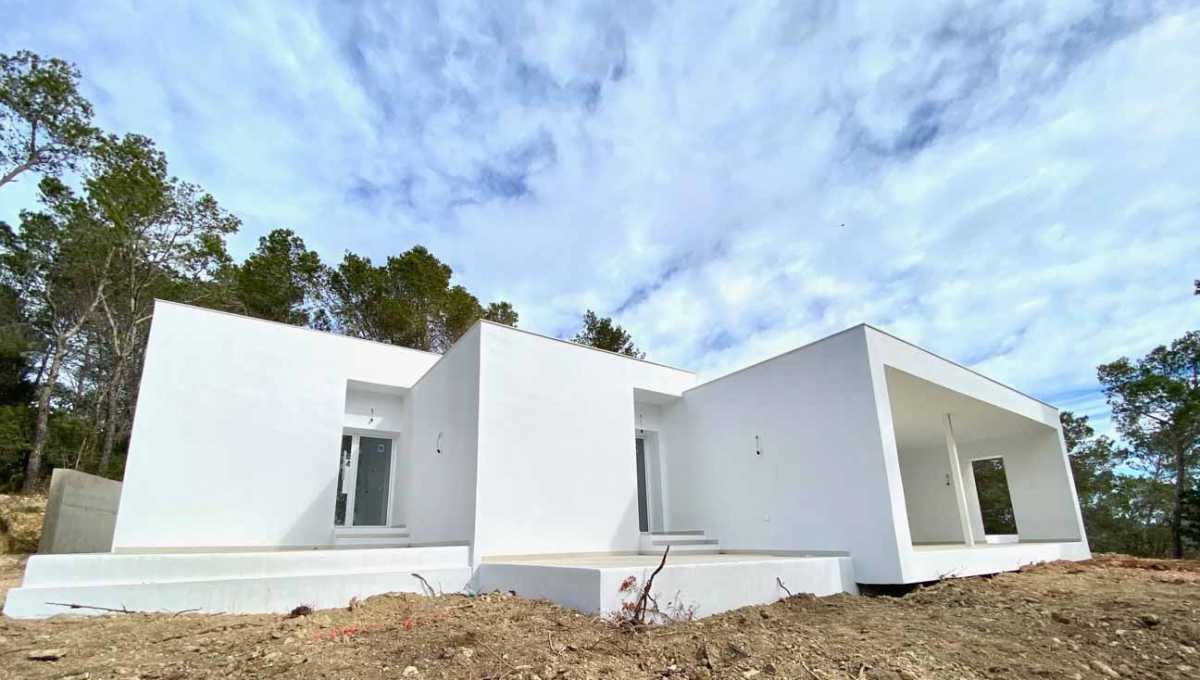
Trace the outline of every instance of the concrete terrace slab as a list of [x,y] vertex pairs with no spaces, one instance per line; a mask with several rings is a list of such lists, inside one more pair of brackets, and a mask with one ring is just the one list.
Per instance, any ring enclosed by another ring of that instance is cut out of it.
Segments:
[[961,577],[1017,570],[1026,565],[1061,560],[1083,560],[1091,557],[1087,543],[1079,541],[1022,541],[1013,543],[979,543],[970,547],[960,544],[915,545],[910,560],[910,572],[913,576],[912,582],[930,581],[952,577]]
[[391,592],[422,593],[426,588],[414,574],[419,573],[437,592],[460,592],[472,576],[465,546],[250,552],[123,554],[34,555],[29,559],[22,586],[8,591],[3,614],[16,618],[37,618],[59,614],[103,614],[103,608],[149,612],[258,613],[286,612],[301,604],[317,608],[345,606],[351,599]]

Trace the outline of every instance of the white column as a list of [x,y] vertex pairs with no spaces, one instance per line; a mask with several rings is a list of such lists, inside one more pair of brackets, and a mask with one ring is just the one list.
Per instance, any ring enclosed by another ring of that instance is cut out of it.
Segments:
[[971,460],[963,460],[960,466],[963,480],[964,492],[973,536],[976,542],[986,542],[986,532],[982,520],[981,508]]
[[967,505],[961,468],[950,414],[945,414],[943,422],[944,426],[949,466],[963,541],[969,547],[974,546],[975,542],[971,528]]

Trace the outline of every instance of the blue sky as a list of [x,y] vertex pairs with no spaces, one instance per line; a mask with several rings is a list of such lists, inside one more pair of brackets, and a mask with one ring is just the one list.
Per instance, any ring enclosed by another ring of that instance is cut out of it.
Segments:
[[[454,267],[457,279],[485,300],[511,299],[526,329],[568,335],[585,307],[616,316],[654,359],[714,376],[865,320],[1065,408],[1096,414],[1106,411],[1094,384],[1096,364],[1147,349],[1195,327],[1200,310],[1190,282],[1200,275],[1200,8],[1172,2],[466,3],[287,2],[283,3],[0,2],[0,52],[25,48],[77,62],[102,127],[148,134],[167,152],[174,174],[202,185],[245,222],[230,248],[240,257],[273,227],[292,227],[331,262],[348,249],[380,259],[421,242]],[[32,179],[0,194],[0,220],[31,204]]]

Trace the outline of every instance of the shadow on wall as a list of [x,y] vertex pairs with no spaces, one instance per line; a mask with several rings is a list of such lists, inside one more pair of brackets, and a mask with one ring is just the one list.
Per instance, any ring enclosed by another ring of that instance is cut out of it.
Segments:
[[[282,538],[280,547],[299,547],[303,548],[320,547],[332,547],[334,543],[334,519],[337,481],[336,468],[321,492],[313,499]],[[330,456],[331,466],[337,466],[337,449],[332,447]],[[315,537],[324,535],[324,539],[320,540]]]

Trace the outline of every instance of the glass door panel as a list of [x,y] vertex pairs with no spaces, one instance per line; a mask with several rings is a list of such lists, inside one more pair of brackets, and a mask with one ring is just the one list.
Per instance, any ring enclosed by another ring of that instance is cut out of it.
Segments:
[[647,484],[645,469],[645,440],[638,437],[635,441],[635,452],[637,472],[637,487],[639,530],[643,532],[649,532],[648,511]]
[[334,524],[340,526],[345,526],[348,496],[348,487],[347,478],[351,463],[353,436],[343,434],[340,449]]
[[353,524],[357,526],[385,526],[387,522],[388,499],[390,482],[391,449],[392,441],[388,439],[361,436],[359,442],[353,510]]

